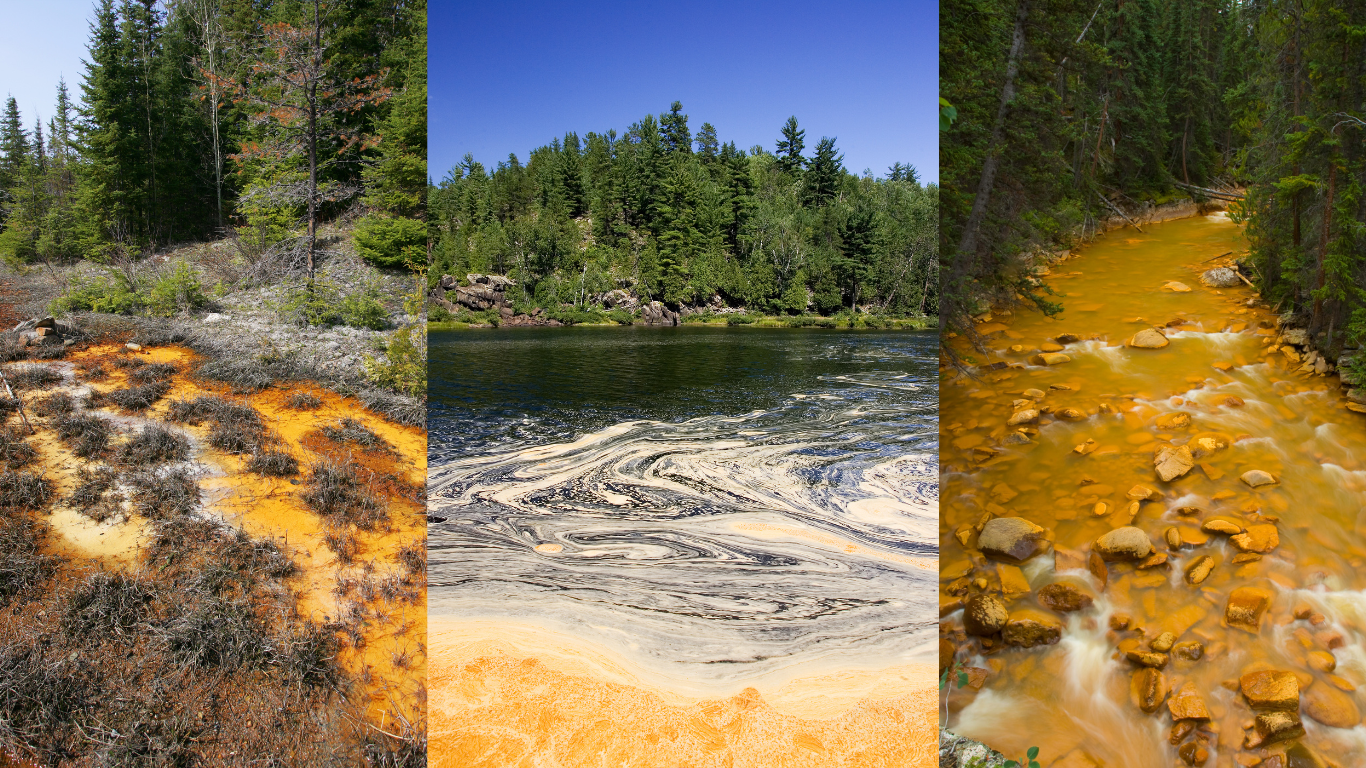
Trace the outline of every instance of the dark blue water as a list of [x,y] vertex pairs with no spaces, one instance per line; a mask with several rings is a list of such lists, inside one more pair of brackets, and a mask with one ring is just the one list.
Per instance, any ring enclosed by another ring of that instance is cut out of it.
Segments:
[[[779,409],[783,420],[814,417],[824,403],[804,401],[791,395],[852,397],[898,408],[909,422],[935,424],[937,409],[936,366],[938,343],[936,332],[857,332],[805,329],[592,327],[588,328],[476,330],[431,333],[429,340],[429,422],[431,463],[532,445],[563,441],[615,424],[638,419],[675,422],[708,415],[736,415]],[[891,387],[868,386],[874,380],[889,380]],[[933,443],[915,445],[916,450],[937,450]]]

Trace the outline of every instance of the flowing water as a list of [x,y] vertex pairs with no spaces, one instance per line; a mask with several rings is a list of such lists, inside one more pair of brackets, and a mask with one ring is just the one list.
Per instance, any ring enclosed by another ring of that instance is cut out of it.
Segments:
[[909,766],[918,748],[926,765],[931,753],[907,718],[919,718],[928,734],[935,624],[926,588],[937,565],[936,389],[931,367],[937,339],[927,333],[685,328],[597,328],[439,333],[430,336],[431,468],[429,475],[432,747],[434,765],[501,765],[553,755],[560,765],[672,765],[686,757],[691,765],[825,765],[854,754],[904,755]]
[[[970,672],[971,685],[951,694],[949,728],[1017,757],[1037,744],[1042,764],[1131,768],[1182,765],[1201,748],[1211,766],[1283,766],[1287,743],[1243,748],[1255,715],[1240,692],[1239,676],[1261,670],[1284,670],[1298,677],[1304,735],[1288,764],[1309,766],[1303,746],[1340,765],[1366,765],[1366,738],[1356,686],[1366,682],[1366,545],[1366,416],[1349,411],[1336,376],[1314,376],[1277,347],[1276,316],[1249,304],[1252,288],[1205,288],[1198,277],[1228,252],[1246,250],[1239,227],[1223,213],[1111,233],[1058,265],[1044,278],[1066,308],[1056,319],[1028,310],[987,319],[980,327],[990,349],[985,359],[957,339],[953,343],[980,363],[1007,364],[971,377],[942,368],[941,628]],[[1174,725],[1167,703],[1145,715],[1134,682],[1148,676],[1126,658],[1127,651],[1145,651],[1165,631],[1177,638],[1158,686],[1174,693],[1190,683],[1211,717],[1193,733]],[[961,602],[979,592],[1004,593],[1011,618],[1061,626],[1061,641],[1025,649],[963,634]],[[1047,529],[1054,546],[1016,568],[985,559],[976,548],[976,530],[990,517],[1022,517]],[[1116,561],[1093,573],[1086,559],[1096,538],[1126,524],[1143,529],[1168,562],[1142,568]],[[1092,607],[1057,614],[1045,608],[1039,590],[1052,582],[1068,583],[1095,599]],[[1154,457],[1164,446],[1191,447],[1196,465],[1185,475],[1165,483],[1155,474]],[[1263,538],[1247,553],[1225,534],[1201,530],[1216,515]],[[1271,599],[1259,623],[1225,615],[1231,596]],[[1163,326],[1170,343],[1162,349],[1129,348],[1124,341],[1153,326]],[[1078,336],[1061,351],[1071,361],[1041,366],[1035,357],[1063,333]],[[1019,444],[1006,421],[1025,408],[1043,412]],[[1186,570],[1206,556],[1214,566],[1207,579],[1192,585]],[[1279,482],[1254,488],[1240,479],[1249,470],[1265,470]],[[1152,499],[1134,503],[1130,490],[1140,485],[1154,491]]]

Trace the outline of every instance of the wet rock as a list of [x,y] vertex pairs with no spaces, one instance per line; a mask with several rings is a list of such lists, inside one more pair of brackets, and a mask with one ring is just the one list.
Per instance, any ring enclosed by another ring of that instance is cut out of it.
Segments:
[[1298,679],[1293,672],[1278,670],[1262,670],[1242,675],[1239,680],[1240,691],[1251,708],[1262,710],[1275,710],[1298,711],[1300,699]]
[[1125,655],[1127,660],[1139,666],[1157,669],[1164,669],[1170,659],[1166,654],[1160,653],[1137,651],[1128,651]]
[[992,519],[985,524],[978,538],[978,548],[988,557],[1014,564],[1020,564],[1039,553],[1045,540],[1045,529],[1027,520],[1017,517],[1002,517]]
[[1012,614],[1002,630],[1002,638],[1006,645],[1026,648],[1055,644],[1061,639],[1062,625],[1049,616],[1041,612],[1025,609]]
[[1041,352],[1061,352],[1064,348],[1062,345],[1051,342],[1042,343],[1039,348]]
[[1230,541],[1242,552],[1251,552],[1264,554],[1273,551],[1279,544],[1278,530],[1274,524],[1255,524],[1248,527],[1245,532],[1230,537]]
[[1060,420],[1069,421],[1079,421],[1087,418],[1087,414],[1079,409],[1073,408],[1063,408],[1054,412],[1054,416]]
[[1076,570],[1085,568],[1086,564],[1084,556],[1075,550],[1060,546],[1054,546],[1054,552],[1055,562],[1054,571],[1059,572],[1069,570]]
[[1003,445],[1022,445],[1029,444],[1032,442],[1024,432],[1015,431],[1005,436],[1001,441]]
[[1182,545],[1180,531],[1174,526],[1169,526],[1164,533],[1164,537],[1167,543],[1169,550],[1176,551],[1180,549]]
[[1099,537],[1093,545],[1093,551],[1106,561],[1138,561],[1147,558],[1154,550],[1151,540],[1143,530],[1129,525],[1111,531]]
[[1105,589],[1108,583],[1108,569],[1102,557],[1096,551],[1092,550],[1089,555],[1087,564],[1087,568],[1099,583],[1101,591]]
[[1000,632],[1008,620],[1008,612],[1004,602],[998,596],[987,594],[977,594],[968,598],[964,606],[963,624],[967,634],[978,636],[989,636]]
[[1203,433],[1195,436],[1189,443],[1194,458],[1201,459],[1227,448],[1232,443],[1228,436],[1217,433]]
[[1254,488],[1277,483],[1277,479],[1269,473],[1262,470],[1250,470],[1242,474],[1240,479],[1248,485]]
[[1203,272],[1200,278],[1201,283],[1209,287],[1216,288],[1224,288],[1235,287],[1241,284],[1241,281],[1233,269],[1226,267],[1219,267]]
[[1083,443],[1078,445],[1073,448],[1073,453],[1083,456],[1088,455],[1096,450],[1100,445],[1093,439],[1088,439]]
[[1073,585],[1059,582],[1047,585],[1041,588],[1038,593],[1039,602],[1047,608],[1062,613],[1073,612],[1088,609],[1093,603],[1093,598]]
[[1309,688],[1304,695],[1303,710],[1306,715],[1318,722],[1334,728],[1353,728],[1362,723],[1362,717],[1353,697],[1333,687],[1322,685],[1317,685]]
[[1185,445],[1179,446],[1162,446],[1155,455],[1154,462],[1154,468],[1159,478],[1165,482],[1169,482],[1186,474],[1194,467],[1194,461],[1189,447]]
[[1081,337],[1071,333],[1062,333],[1052,338],[1059,344],[1068,344],[1080,341]]
[[1148,667],[1144,667],[1135,671],[1131,678],[1131,697],[1134,703],[1146,714],[1153,714],[1161,707],[1168,694],[1168,684],[1164,674],[1159,670]]
[[1157,652],[1166,653],[1172,649],[1176,639],[1176,635],[1170,632],[1163,632],[1156,638],[1149,643],[1149,648]]
[[1217,517],[1204,521],[1201,526],[1201,530],[1206,533],[1220,534],[1232,536],[1242,533],[1244,529],[1241,525],[1234,521],[1227,518]]
[[1045,397],[1045,393],[1043,391],[1036,388],[1025,389],[1021,394],[1025,397],[1037,400],[1041,400]]
[[1188,583],[1192,585],[1198,585],[1208,578],[1214,567],[1215,563],[1212,557],[1208,556],[1201,556],[1193,561],[1186,571],[1185,578]]
[[1131,622],[1131,618],[1128,614],[1117,613],[1110,616],[1109,625],[1110,629],[1117,632],[1127,630],[1130,626]]
[[1249,631],[1255,634],[1259,632],[1261,618],[1270,605],[1273,599],[1272,593],[1263,589],[1252,587],[1240,587],[1231,592],[1227,600],[1225,618],[1228,625]]
[[1022,424],[1028,424],[1036,422],[1039,418],[1040,412],[1034,409],[1026,409],[1015,412],[1007,421],[1007,426],[1018,426]]
[[1002,563],[997,566],[998,575],[1001,586],[1002,593],[1008,597],[1019,595],[1028,594],[1032,591],[1028,581],[1019,567],[1008,564]]
[[1182,293],[1191,291],[1190,287],[1178,281],[1168,281],[1163,287],[1174,292]]
[[1299,738],[1305,735],[1305,730],[1297,713],[1277,711],[1258,714],[1255,720],[1255,732],[1246,738],[1244,744],[1245,748],[1253,748],[1291,739]]
[[1168,557],[1167,553],[1157,552],[1137,563],[1136,568],[1141,569],[1149,569],[1167,565]]
[[1328,768],[1328,764],[1311,751],[1304,743],[1296,743],[1288,746],[1285,753],[1286,763],[1282,766],[1270,766],[1270,758],[1264,764],[1265,768]]
[[1052,366],[1062,364],[1072,361],[1068,355],[1058,352],[1046,352],[1029,358],[1032,365]]
[[1173,720],[1210,720],[1210,714],[1194,683],[1188,681],[1170,697],[1167,703]]
[[1332,673],[1336,668],[1336,659],[1331,653],[1324,651],[1311,651],[1308,655],[1307,660],[1308,666],[1314,670],[1326,673]]
[[1223,404],[1230,407],[1239,407],[1244,405],[1245,401],[1241,398],[1233,395],[1229,395],[1223,399]]
[[1192,422],[1190,415],[1187,412],[1177,411],[1164,414],[1158,417],[1155,422],[1156,426],[1162,430],[1170,430],[1181,429],[1189,426]]
[[1154,490],[1142,485],[1136,485],[1127,492],[1127,497],[1132,500],[1138,501],[1147,500],[1153,500],[1161,496]]
[[1126,345],[1132,348],[1149,349],[1158,349],[1168,346],[1169,341],[1163,334],[1156,330],[1150,328],[1139,332],[1129,339]]
[[1196,742],[1188,742],[1179,748],[1178,753],[1181,759],[1189,766],[1200,768],[1206,764],[1209,758],[1209,752],[1205,747]]
[[1197,641],[1184,641],[1173,646],[1173,654],[1179,658],[1188,661],[1199,661],[1203,656],[1205,651],[1203,644]]
[[1309,335],[1307,329],[1301,328],[1287,328],[1282,331],[1281,343],[1299,346],[1306,346],[1309,342]]

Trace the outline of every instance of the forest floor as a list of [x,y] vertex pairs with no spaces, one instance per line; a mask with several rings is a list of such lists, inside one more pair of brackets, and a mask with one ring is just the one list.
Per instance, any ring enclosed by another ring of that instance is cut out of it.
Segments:
[[[276,765],[416,765],[425,759],[426,687],[425,436],[422,402],[367,387],[352,374],[203,328],[202,321],[83,315],[59,326],[66,343],[23,348],[11,332],[0,339],[0,368],[17,398],[0,395],[0,617],[0,765],[237,765],[262,759]],[[40,315],[44,298],[39,277],[2,275],[0,319]]]

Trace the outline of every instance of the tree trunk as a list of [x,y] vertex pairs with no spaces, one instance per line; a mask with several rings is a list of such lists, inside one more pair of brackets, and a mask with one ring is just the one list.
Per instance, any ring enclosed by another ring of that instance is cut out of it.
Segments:
[[971,210],[963,231],[957,250],[959,264],[965,266],[974,262],[977,245],[978,233],[984,221],[998,167],[1004,128],[1008,110],[1015,97],[1016,88],[1015,84],[1024,42],[1024,25],[1029,9],[1029,0],[1019,0],[1001,96],[986,153],[982,172]]
[[[308,143],[309,149],[308,225],[307,246],[307,264],[309,285],[313,284],[315,273],[315,255],[317,212],[317,76],[309,80],[307,95],[309,111]],[[321,22],[319,16],[319,0],[314,0],[314,48],[311,52],[315,73],[320,70],[321,32]]]

